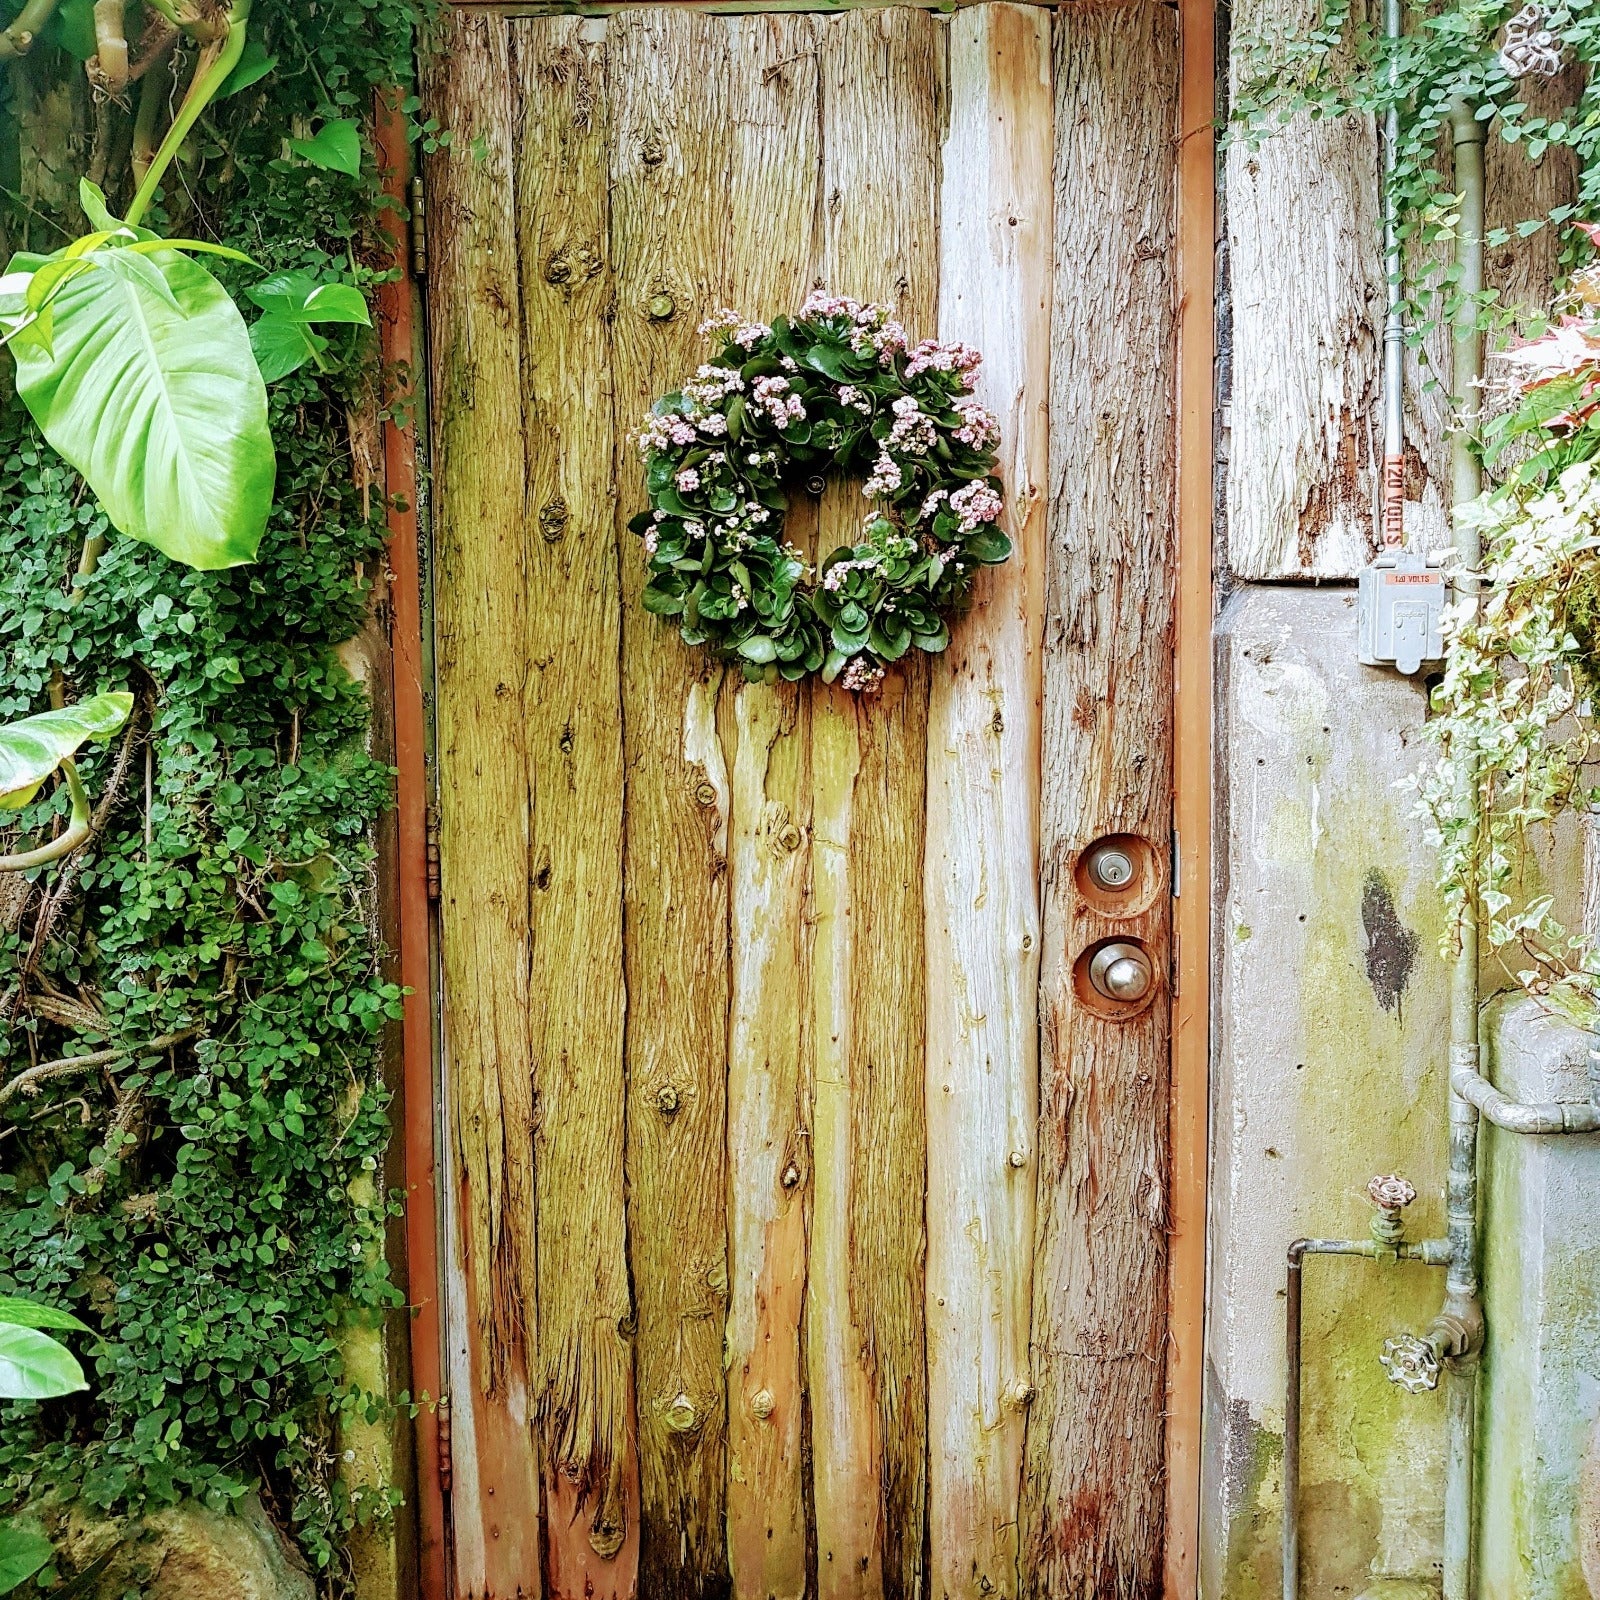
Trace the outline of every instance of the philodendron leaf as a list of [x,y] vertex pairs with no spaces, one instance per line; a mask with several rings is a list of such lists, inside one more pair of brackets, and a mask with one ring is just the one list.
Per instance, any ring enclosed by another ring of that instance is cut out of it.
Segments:
[[290,150],[314,166],[337,171],[352,177],[359,176],[361,152],[358,125],[349,119],[327,122],[312,139],[289,139]]
[[76,705],[41,713],[0,727],[0,811],[15,811],[26,805],[63,760],[71,757],[86,740],[105,740],[122,728],[132,708],[133,695],[120,691],[95,695]]
[[328,340],[316,334],[305,324],[277,314],[266,314],[250,326],[250,343],[263,379],[267,383],[275,382],[298,369],[309,359],[319,356],[328,347]]
[[354,286],[336,282],[321,282],[307,272],[292,271],[272,275],[245,292],[264,313],[250,328],[251,343],[265,382],[273,382],[296,370],[309,359],[319,358],[329,341],[311,331],[311,324],[328,323],[371,325],[365,299]]
[[9,1594],[46,1565],[53,1555],[52,1543],[37,1528],[14,1520],[0,1521],[0,1595]]
[[30,1300],[0,1296],[0,1323],[43,1329],[61,1329],[90,1333],[91,1329],[71,1313],[63,1309]]
[[13,341],[19,392],[50,444],[86,478],[117,529],[194,568],[213,571],[253,560],[270,509],[276,468],[264,389],[242,317],[223,286],[201,266],[175,251],[157,248],[145,255],[171,292],[170,301],[137,279],[136,271],[108,270],[96,261],[73,261],[84,270],[62,280],[63,268],[37,257],[17,256],[11,268],[54,278],[49,344]]
[[87,177],[80,179],[79,189],[80,205],[92,229],[103,231],[113,230],[121,226],[120,220],[111,215],[104,192]]
[[79,1363],[66,1347],[40,1330],[13,1324],[0,1324],[0,1399],[44,1399],[80,1391],[88,1387]]

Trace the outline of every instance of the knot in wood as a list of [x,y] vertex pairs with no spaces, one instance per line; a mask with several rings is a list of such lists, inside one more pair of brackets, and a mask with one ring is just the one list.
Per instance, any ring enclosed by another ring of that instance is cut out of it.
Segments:
[[757,1418],[765,1420],[771,1417],[775,1408],[775,1398],[768,1389],[761,1389],[752,1396],[750,1404],[751,1411]]
[[662,1115],[669,1118],[673,1116],[679,1108],[679,1098],[678,1093],[674,1085],[668,1083],[661,1086],[657,1092],[656,1101],[658,1109]]
[[699,1420],[697,1411],[690,1397],[685,1392],[681,1392],[664,1405],[662,1412],[663,1420],[670,1431],[681,1434],[692,1432]]
[[1034,1387],[1024,1380],[1018,1380],[1008,1387],[1005,1398],[1006,1403],[1012,1410],[1022,1410],[1031,1405],[1036,1393]]
[[792,1189],[800,1182],[800,1173],[796,1164],[790,1163],[785,1169],[781,1178],[782,1185],[787,1191]]
[[567,529],[569,517],[569,508],[564,499],[558,497],[544,504],[539,513],[539,522],[541,534],[545,541],[551,543],[559,542],[564,536]]
[[1027,1165],[1027,1153],[1019,1147],[1011,1151],[1008,1157],[1009,1165],[1014,1169],[1021,1169]]
[[802,835],[799,827],[791,821],[776,832],[775,844],[784,853],[791,853],[799,849],[802,842]]
[[665,159],[665,147],[658,134],[651,132],[640,145],[640,158],[643,164],[648,167],[659,166]]
[[670,294],[658,293],[649,300],[647,307],[649,317],[655,321],[668,321],[674,316],[676,309],[675,301]]
[[717,802],[717,791],[709,780],[703,780],[695,787],[694,796],[697,802],[702,806],[709,807]]

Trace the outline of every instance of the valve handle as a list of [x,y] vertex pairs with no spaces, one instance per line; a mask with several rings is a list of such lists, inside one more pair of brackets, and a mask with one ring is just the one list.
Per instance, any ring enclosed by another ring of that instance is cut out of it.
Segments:
[[1367,1187],[1367,1195],[1374,1205],[1385,1211],[1400,1211],[1417,1199],[1416,1189],[1403,1177],[1392,1174],[1387,1176],[1379,1175],[1371,1179]]
[[1403,1334],[1386,1339],[1379,1360],[1390,1381],[1410,1393],[1417,1394],[1437,1389],[1442,1371],[1439,1357],[1429,1342],[1413,1334]]

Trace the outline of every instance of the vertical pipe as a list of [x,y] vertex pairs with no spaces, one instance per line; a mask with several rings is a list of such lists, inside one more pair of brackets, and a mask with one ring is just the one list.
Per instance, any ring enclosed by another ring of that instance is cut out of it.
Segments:
[[[1484,127],[1471,103],[1458,100],[1450,111],[1459,217],[1455,250],[1460,301],[1453,320],[1452,389],[1456,419],[1452,442],[1452,500],[1458,508],[1479,496],[1482,468],[1474,446],[1483,362],[1483,337],[1478,325],[1479,298],[1483,288],[1484,182]],[[1473,1469],[1477,1370],[1476,1348],[1449,1363],[1443,1600],[1469,1600],[1472,1590]],[[1471,1328],[1477,1313],[1477,1110],[1450,1090],[1450,1149],[1447,1206],[1451,1256],[1447,1277],[1446,1314],[1464,1318]],[[1478,1069],[1478,933],[1475,886],[1467,884],[1466,904],[1472,909],[1462,923],[1451,988],[1451,1067]],[[1477,531],[1457,520],[1455,534],[1457,596],[1476,599],[1481,549]],[[1476,831],[1479,801],[1477,765],[1467,764],[1458,778],[1457,807]]]
[[[1383,141],[1384,183],[1384,234],[1387,307],[1384,331],[1383,416],[1382,546],[1387,550],[1398,550],[1404,542],[1404,327],[1401,309],[1401,254],[1393,182],[1400,131],[1399,105],[1392,104],[1385,117]],[[1384,29],[1387,40],[1398,41],[1402,31],[1403,0],[1384,0]],[[1391,62],[1391,86],[1395,68]]]
[[1286,1285],[1286,1384],[1282,1484],[1283,1508],[1282,1568],[1282,1600],[1299,1600],[1299,1489],[1301,1401],[1301,1319],[1304,1241],[1297,1241],[1289,1246]]

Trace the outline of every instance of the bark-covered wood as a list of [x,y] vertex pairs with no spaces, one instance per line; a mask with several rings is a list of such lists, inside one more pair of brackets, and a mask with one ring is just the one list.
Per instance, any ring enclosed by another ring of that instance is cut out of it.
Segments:
[[[1353,115],[1336,119],[1296,118],[1256,145],[1237,140],[1229,146],[1225,175],[1233,320],[1231,432],[1227,509],[1229,567],[1240,578],[1351,577],[1371,558],[1380,437],[1381,332],[1385,295],[1379,228],[1378,149],[1372,118]],[[1233,38],[1288,37],[1314,24],[1320,12],[1315,0],[1239,0],[1232,12]],[[1237,91],[1248,68],[1237,43],[1231,73]]]
[[637,1463],[631,1402],[631,1310],[624,1206],[622,884],[623,797],[618,577],[612,484],[614,433],[609,381],[608,108],[602,26],[573,19],[545,19],[512,25],[512,65],[518,96],[516,195],[524,327],[522,367],[528,491],[524,569],[527,589],[524,706],[530,836],[528,866],[531,1061],[536,1102],[536,1184],[539,1215],[539,1353],[534,1394],[548,1502],[548,1587],[557,1600],[632,1600],[638,1577]]
[[518,262],[513,199],[511,80],[504,25],[494,18],[447,19],[426,83],[430,103],[458,136],[428,163],[427,176],[440,234],[434,261],[434,324],[431,337],[436,515],[438,738],[442,771],[440,836],[445,1040],[457,1257],[470,1297],[466,1346],[451,1363],[468,1384],[461,1438],[470,1463],[472,1496],[457,1497],[458,1579],[462,1594],[539,1595],[537,1456],[527,1422],[526,1374],[538,1366],[532,1080],[528,1030],[528,817],[523,719],[526,623],[523,530],[526,483],[521,397]]
[[[913,654],[874,697],[859,699],[817,689],[813,702],[817,745],[836,735],[857,752],[846,860],[851,935],[843,993],[833,1000],[849,1019],[844,1045],[849,1134],[830,1143],[831,1166],[817,1173],[818,1201],[829,1190],[831,1218],[847,1223],[847,1281],[813,1278],[819,1329],[854,1356],[847,1382],[864,1385],[871,1409],[844,1422],[825,1400],[832,1390],[813,1357],[812,1445],[816,1466],[818,1589],[823,1596],[923,1594],[927,1424],[923,1321],[925,1136],[922,1102],[925,966],[922,901],[927,670]],[[938,287],[938,177],[945,63],[943,27],[929,15],[903,9],[853,12],[820,25],[824,193],[817,278],[833,291],[887,304],[914,337],[934,332]],[[822,502],[818,553],[854,541],[864,509],[858,483],[841,483]],[[854,721],[853,732],[829,726],[843,717]]]
[[1011,561],[979,576],[974,610],[933,665],[928,739],[927,954],[928,1263],[926,1305],[929,1374],[931,1594],[956,1600],[1018,1593],[1018,1515],[1024,1426],[1031,1389],[1028,1346],[1036,1173],[1039,754],[1052,234],[1050,20],[1026,8],[990,4],[960,15],[950,25],[950,115],[944,148],[939,334],[983,349],[977,392],[1000,419]]
[[[1023,1565],[1025,1592],[1042,1600],[1145,1600],[1161,1592],[1166,1291],[1168,1008],[1175,495],[1173,246],[1178,65],[1175,15],[1168,5],[1071,7],[1056,18],[1056,287],[1052,366],[1050,550],[1045,638],[1040,1170],[1033,1334],[1034,1401],[1028,1423]],[[1134,1014],[1103,1017],[1078,991],[1073,970],[1096,943],[1114,936],[1142,941],[1156,978],[1152,1002]],[[1139,881],[1120,902],[1093,904],[1074,876],[1084,849],[1105,834],[1136,834],[1150,847]]]
[[[733,960],[728,1074],[729,1302],[725,1355],[728,1387],[727,1544],[735,1594],[799,1600],[808,1590],[803,1335],[811,1161],[805,898],[810,868],[809,696],[795,685],[740,684],[731,694],[734,735],[730,829],[730,919]],[[817,64],[812,22],[805,17],[753,17],[727,20],[729,117],[736,127],[726,219],[728,254],[721,286],[722,302],[765,320],[802,299],[811,270],[818,181]]]
[[645,501],[637,454],[627,436],[653,403],[702,360],[697,322],[723,300],[734,131],[729,115],[727,23],[662,7],[640,7],[606,23],[611,110],[611,260],[616,282],[612,343],[613,404],[617,418],[616,493],[622,600],[624,757],[627,787],[624,865],[629,1229],[637,1310],[636,1359],[642,1504],[641,1593],[675,1600],[726,1591],[723,1336],[727,1294],[725,1139],[729,990],[727,862],[730,781],[715,721],[721,667],[682,647],[640,603],[644,572],[627,520]]

